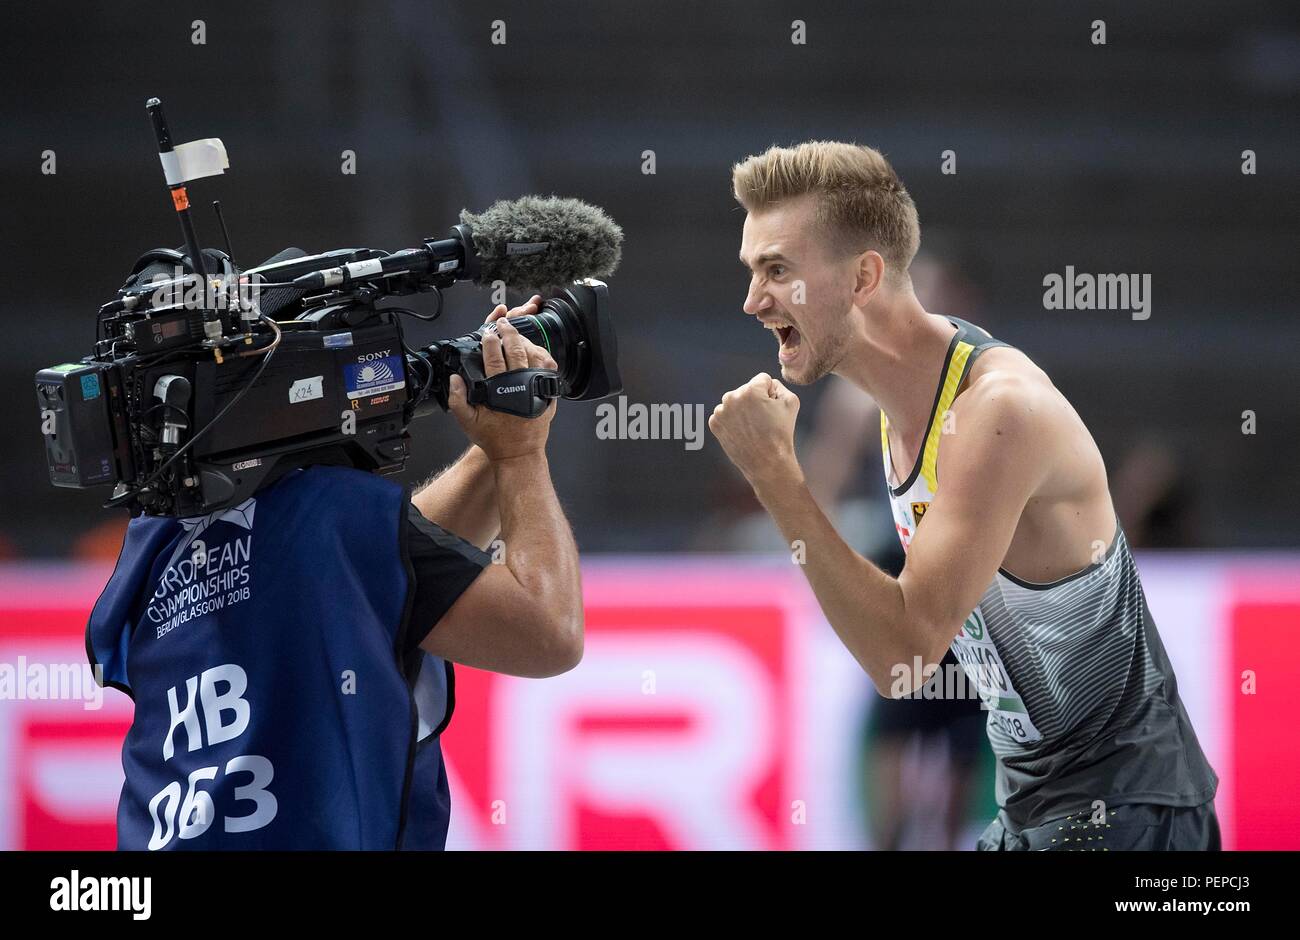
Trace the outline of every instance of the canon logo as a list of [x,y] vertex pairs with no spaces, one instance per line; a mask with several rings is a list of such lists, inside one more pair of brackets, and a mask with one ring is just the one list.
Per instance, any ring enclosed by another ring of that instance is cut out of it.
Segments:
[[385,358],[391,355],[391,350],[385,350],[383,351],[359,354],[357,362],[366,362],[378,360]]
[[506,394],[525,391],[527,390],[527,385],[517,385],[515,386],[508,386],[499,388],[497,393]]

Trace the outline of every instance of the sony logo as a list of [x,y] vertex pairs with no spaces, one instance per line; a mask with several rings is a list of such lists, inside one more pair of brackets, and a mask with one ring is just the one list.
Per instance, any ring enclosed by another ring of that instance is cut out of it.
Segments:
[[376,352],[364,353],[359,355],[357,361],[360,362],[365,362],[379,360],[387,357],[391,355],[391,349],[387,349],[382,351]]

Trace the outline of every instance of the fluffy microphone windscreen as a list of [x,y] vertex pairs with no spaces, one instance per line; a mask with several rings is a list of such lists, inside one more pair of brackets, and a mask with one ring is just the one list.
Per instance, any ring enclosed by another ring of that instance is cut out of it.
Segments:
[[527,196],[514,200],[500,200],[481,213],[461,212],[461,222],[470,226],[482,267],[476,283],[488,284],[498,280],[515,289],[543,289],[566,284],[585,277],[607,277],[616,269],[621,258],[622,230],[602,209],[572,198]]

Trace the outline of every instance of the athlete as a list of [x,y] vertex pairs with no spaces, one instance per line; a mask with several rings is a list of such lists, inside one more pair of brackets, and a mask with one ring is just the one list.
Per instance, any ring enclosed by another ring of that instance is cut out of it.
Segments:
[[978,841],[980,849],[1219,849],[1219,829],[1212,802],[1218,785],[1189,721],[1108,490],[1105,464],[1087,428],[1048,376],[1023,353],[964,320],[928,313],[915,298],[907,271],[920,243],[915,203],[879,151],[845,143],[812,142],[751,157],[733,168],[733,193],[746,212],[740,256],[751,277],[743,310],[775,334],[782,380],[804,386],[834,372],[879,402],[884,469],[898,535],[908,558],[897,579],[886,574],[848,547],[811,496],[794,451],[798,397],[766,372],[722,396],[708,425],[789,542],[803,542],[806,575],[828,621],[883,696],[899,697],[930,681],[949,647],[978,689],[997,766],[997,816]]

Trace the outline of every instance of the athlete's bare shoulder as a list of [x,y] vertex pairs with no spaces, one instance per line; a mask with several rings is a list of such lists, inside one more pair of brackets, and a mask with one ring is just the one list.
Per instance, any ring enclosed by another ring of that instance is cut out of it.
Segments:
[[1020,350],[994,346],[984,351],[972,366],[965,387],[951,404],[951,441],[940,445],[935,473],[960,493],[983,493],[989,513],[1001,504],[996,495],[1014,492],[1025,498],[1017,510],[1014,536],[1001,561],[1003,568],[1030,582],[1048,583],[1086,567],[1099,538],[1106,544],[1116,525],[1102,456],[1082,420],[1044,371]]
[[972,366],[952,406],[954,415],[988,414],[992,412],[1022,424],[1027,429],[1040,436],[1047,428],[1043,421],[1052,419],[1056,404],[1055,399],[1064,400],[1045,373],[1021,351],[1010,347],[993,347],[983,351]]
[[995,346],[982,351],[972,366],[967,378],[966,388],[986,378],[1001,378],[1018,377],[1032,384],[1042,383],[1054,389],[1048,375],[1021,350],[1007,346]]
[[1033,412],[1035,430],[1040,433],[1057,429],[1071,431],[1084,430],[1082,422],[1068,401],[1052,382],[1047,373],[1020,350],[1009,347],[993,347],[983,351],[973,365],[954,403],[954,410],[963,403],[967,407],[1025,408]]
[[1087,427],[1066,397],[1052,382],[1048,375],[1022,351],[1009,347],[991,347],[982,353],[972,367],[963,390],[955,399],[952,409],[960,425],[963,412],[993,412],[1020,420],[1035,441],[1034,456],[1045,464],[1048,492],[1040,492],[1040,496],[1097,499],[1106,491],[1106,474],[1103,460]]

